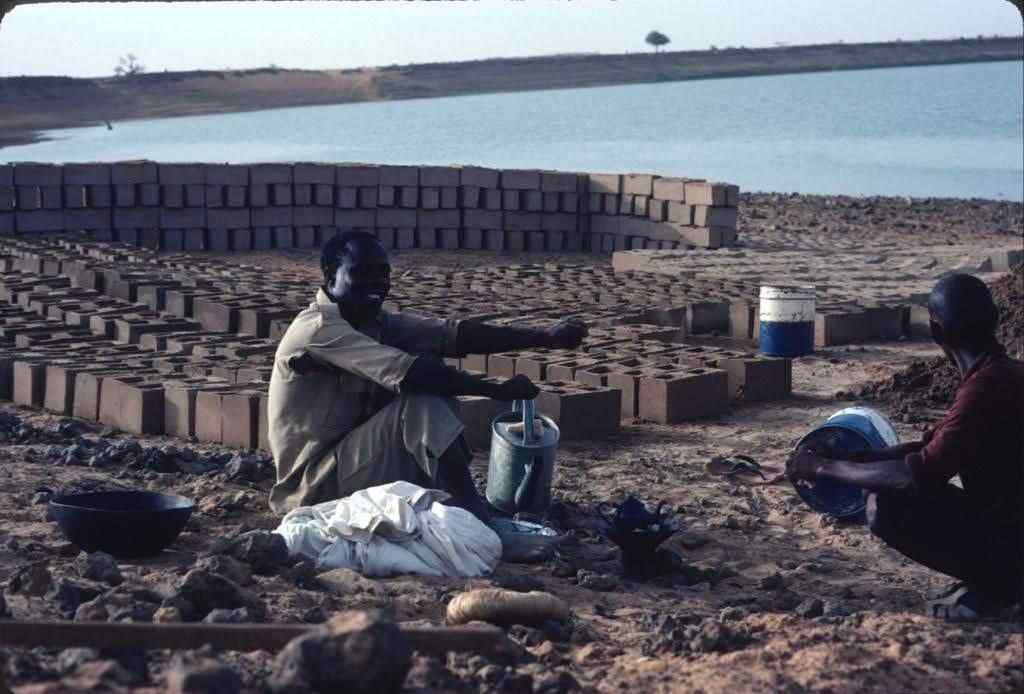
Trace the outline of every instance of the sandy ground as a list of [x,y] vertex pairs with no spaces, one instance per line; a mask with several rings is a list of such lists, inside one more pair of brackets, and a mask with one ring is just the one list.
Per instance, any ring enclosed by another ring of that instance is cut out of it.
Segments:
[[[929,343],[901,342],[832,348],[794,362],[794,396],[782,402],[740,405],[718,418],[671,427],[629,423],[607,440],[563,444],[558,452],[553,519],[574,537],[557,560],[535,565],[501,564],[493,576],[480,580],[398,578],[379,581],[372,592],[332,594],[296,579],[302,568],[254,578],[253,590],[266,602],[272,621],[319,621],[326,614],[345,608],[389,606],[398,619],[442,619],[447,599],[468,586],[497,584],[541,587],[567,600],[574,614],[571,628],[561,630],[511,629],[529,653],[522,661],[504,667],[481,657],[418,658],[406,685],[413,691],[546,691],[857,692],[1003,692],[1024,687],[1024,641],[1021,624],[949,625],[923,617],[923,596],[947,584],[949,579],[913,565],[874,539],[860,522],[838,523],[807,508],[786,481],[764,486],[738,486],[704,470],[711,456],[743,452],[778,470],[798,439],[832,412],[854,403],[836,395],[886,376],[914,358],[937,353]],[[168,591],[216,539],[249,528],[274,528],[277,521],[265,507],[269,482],[240,486],[217,477],[61,466],[32,456],[43,445],[0,447],[0,583],[31,562],[46,562],[54,578],[73,574],[74,551],[32,497],[40,486],[61,489],[110,485],[171,491],[196,498],[202,504],[173,548],[154,560],[121,563],[126,584]],[[620,579],[617,549],[597,532],[595,505],[632,494],[675,510],[683,532],[668,541],[684,564],[675,574],[644,582]],[[84,666],[68,671],[60,685],[59,651],[0,649],[15,691],[71,691],[115,686]],[[404,253],[395,258],[396,276],[411,266],[517,262],[520,257],[438,253]],[[271,654],[220,654],[256,692],[268,671]],[[51,599],[8,593],[7,603],[15,619],[61,617]],[[316,274],[310,251],[252,256],[244,258],[313,278]],[[146,684],[130,685],[138,690],[162,691],[168,653],[151,653]],[[6,407],[40,427],[56,427],[58,418]],[[486,454],[477,454],[473,474],[482,486],[486,469]],[[919,435],[919,426],[896,425],[903,440]],[[147,446],[182,442],[156,437],[142,441]],[[100,429],[82,423],[85,438],[96,438]]]

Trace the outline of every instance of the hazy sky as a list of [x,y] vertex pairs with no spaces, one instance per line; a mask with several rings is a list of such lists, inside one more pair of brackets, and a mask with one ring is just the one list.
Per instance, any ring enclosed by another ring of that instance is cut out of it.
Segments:
[[26,5],[17,7],[0,25],[0,75],[69,74],[79,76],[111,75],[119,55],[133,51],[150,71],[260,67],[331,68],[576,52],[616,53],[647,50],[642,38],[654,28],[671,37],[670,49],[702,49],[710,46],[771,46],[778,42],[803,43],[874,41],[1021,33],[1022,23],[1018,11],[1006,0],[481,0],[466,2],[236,2]]

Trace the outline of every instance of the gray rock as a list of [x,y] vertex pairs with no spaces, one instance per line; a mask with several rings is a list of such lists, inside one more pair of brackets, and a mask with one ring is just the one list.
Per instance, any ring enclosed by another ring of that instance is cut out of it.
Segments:
[[75,563],[76,569],[80,577],[98,581],[115,586],[120,584],[123,580],[118,564],[114,557],[104,552],[95,552],[91,553],[81,552],[77,557]]
[[170,694],[228,694],[242,690],[243,682],[237,673],[229,667],[211,658],[199,656],[189,656],[178,654],[173,657],[168,667],[166,677],[166,691]]
[[13,574],[8,583],[8,590],[13,593],[21,593],[38,597],[44,595],[50,590],[52,583],[52,576],[46,565],[41,563],[35,563],[19,569]]
[[8,607],[4,596],[2,592],[0,592],[0,619],[3,619],[9,617]]
[[47,594],[47,598],[54,602],[60,611],[68,616],[74,615],[79,606],[97,597],[102,593],[102,589],[98,584],[88,581],[70,578],[59,578],[51,587]]
[[808,598],[800,603],[794,610],[794,613],[803,618],[808,619],[814,618],[823,615],[824,611],[824,606],[822,601],[817,598]]
[[352,694],[383,694],[400,691],[409,669],[411,654],[408,643],[394,622],[379,611],[341,613],[322,626],[314,628],[310,633],[292,640],[277,656],[268,683],[271,691],[281,693],[316,691],[322,692],[343,691]]
[[262,614],[258,614],[250,608],[244,607],[232,610],[222,609],[212,610],[202,621],[205,623],[257,623],[264,621]]
[[262,620],[266,618],[266,608],[263,602],[254,594],[224,576],[200,569],[192,569],[183,579],[174,596],[182,599],[194,608],[194,617],[201,619],[216,609],[225,609],[248,608]]
[[614,591],[621,588],[621,582],[614,576],[607,574],[603,574],[591,571],[580,569],[577,574],[577,585],[581,587],[596,591]]
[[784,585],[784,579],[782,575],[776,572],[776,573],[763,577],[759,582],[759,587],[764,590],[774,590],[781,589]]
[[272,574],[290,564],[288,549],[283,537],[275,533],[263,530],[252,530],[217,545],[213,550],[219,554],[225,554],[250,565],[254,573],[262,575]]
[[229,556],[223,555],[214,555],[203,558],[196,562],[194,568],[201,569],[224,576],[242,586],[250,585],[252,581],[252,571],[249,565],[243,563]]
[[88,648],[69,648],[64,650],[58,655],[57,662],[57,671],[63,675],[66,675],[74,671],[81,665],[88,662],[92,662],[100,659],[100,653],[98,649]]

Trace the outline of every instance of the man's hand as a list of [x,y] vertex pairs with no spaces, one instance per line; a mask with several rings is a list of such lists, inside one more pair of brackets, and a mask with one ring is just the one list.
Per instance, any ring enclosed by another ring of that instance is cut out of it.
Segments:
[[550,348],[559,349],[574,349],[579,346],[588,334],[588,329],[585,323],[580,318],[570,317],[562,320],[544,331]]
[[799,480],[816,481],[822,468],[830,463],[829,459],[806,450],[797,450],[788,459],[786,465],[786,473],[790,480]]
[[540,391],[527,376],[520,374],[498,385],[492,399],[503,401],[524,400],[531,400],[537,397]]

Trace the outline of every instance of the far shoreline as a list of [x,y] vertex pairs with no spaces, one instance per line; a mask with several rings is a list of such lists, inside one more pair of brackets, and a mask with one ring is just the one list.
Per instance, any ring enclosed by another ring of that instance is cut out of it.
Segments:
[[44,132],[130,121],[273,110],[302,107],[600,87],[720,79],[1014,61],[1023,57],[1024,36],[994,39],[801,46],[761,49],[730,49],[649,54],[556,56],[326,71],[269,69],[223,72],[151,73],[121,79],[107,78],[26,77],[0,78],[0,101],[6,113],[0,115],[0,149],[50,140]]

